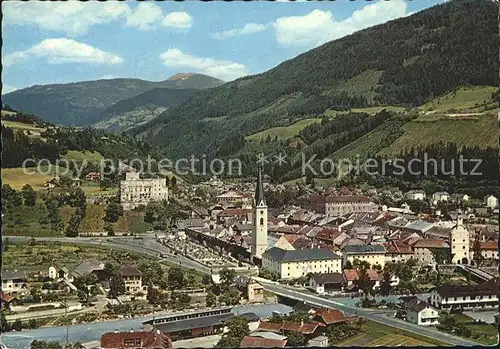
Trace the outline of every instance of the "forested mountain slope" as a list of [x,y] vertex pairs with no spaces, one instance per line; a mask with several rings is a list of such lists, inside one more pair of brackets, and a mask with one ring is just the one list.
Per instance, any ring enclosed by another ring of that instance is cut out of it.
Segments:
[[381,105],[416,107],[435,97],[468,85],[498,85],[498,38],[497,7],[492,1],[454,0],[406,17],[373,27],[325,44],[285,62],[263,74],[245,77],[209,90],[204,90],[182,103],[171,108],[149,123],[135,129],[132,133],[146,138],[154,144],[162,147],[172,156],[215,152],[226,144],[236,142],[243,137],[272,127],[289,125],[303,118],[323,117],[328,110],[347,110],[351,108]]
[[220,85],[224,82],[212,77],[200,74],[189,74],[183,77],[156,82],[137,79],[121,78],[79,82],[66,84],[36,85],[28,88],[17,90],[2,96],[2,102],[17,110],[38,115],[48,122],[63,125],[89,125],[99,120],[100,113],[119,101],[133,97],[150,90],[157,88],[184,89],[203,89]]

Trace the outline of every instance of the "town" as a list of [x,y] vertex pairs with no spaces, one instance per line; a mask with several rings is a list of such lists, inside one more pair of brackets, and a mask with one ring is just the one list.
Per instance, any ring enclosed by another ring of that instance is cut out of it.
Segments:
[[[14,249],[54,250],[68,239],[84,249],[107,248],[119,257],[105,260],[91,259],[71,267],[62,259],[52,259],[47,269],[30,274],[22,264],[2,271],[2,324],[11,331],[36,328],[47,324],[63,326],[153,315],[152,320],[143,321],[142,330],[103,333],[100,339],[81,344],[86,348],[120,348],[128,342],[141,343],[143,348],[169,348],[179,342],[194,346],[242,347],[325,346],[341,344],[359,336],[370,339],[369,325],[380,322],[403,336],[409,336],[422,345],[439,343],[468,344],[468,340],[488,344],[496,341],[495,326],[498,322],[498,226],[493,223],[499,200],[490,194],[482,202],[465,194],[431,193],[428,198],[424,190],[412,190],[406,193],[345,187],[337,188],[301,184],[296,188],[270,184],[259,168],[256,180],[244,182],[214,178],[196,185],[178,184],[173,195],[165,179],[143,178],[130,167],[125,167],[119,194],[122,211],[151,210],[175,200],[191,210],[185,219],[175,218],[167,230],[154,230],[135,235],[103,233],[71,238],[42,238],[4,237],[4,258]],[[272,207],[267,200],[288,190],[303,192],[289,206]],[[287,310],[258,315],[251,308],[282,303]],[[411,210],[424,203],[434,209],[433,213],[417,214]],[[457,335],[456,340],[450,342],[444,333]],[[383,203],[388,199],[398,204],[392,208]]]
[[458,347],[499,346],[499,314],[500,136],[499,39],[500,0],[261,1],[2,1],[0,305],[0,349],[143,349],[365,347]]

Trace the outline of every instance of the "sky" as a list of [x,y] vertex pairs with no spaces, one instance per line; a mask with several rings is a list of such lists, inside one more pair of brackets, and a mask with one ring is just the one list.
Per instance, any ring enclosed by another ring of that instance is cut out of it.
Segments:
[[82,2],[71,0],[67,2],[2,2],[3,19],[2,24],[3,47],[2,52],[2,94],[28,86],[127,77],[155,81],[164,80],[179,72],[193,72],[205,74],[229,81],[248,75],[264,72],[283,62],[324,43],[350,34],[358,30],[406,16],[443,2],[443,0],[313,1],[268,1],[206,2],[194,1],[174,2],[132,1]]

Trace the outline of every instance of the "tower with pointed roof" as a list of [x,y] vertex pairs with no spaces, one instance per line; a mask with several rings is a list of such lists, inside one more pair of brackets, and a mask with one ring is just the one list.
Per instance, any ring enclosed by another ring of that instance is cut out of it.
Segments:
[[258,172],[256,189],[253,204],[253,223],[252,240],[251,253],[253,258],[260,258],[267,248],[268,220],[267,206],[264,197],[264,188],[261,169],[259,166]]

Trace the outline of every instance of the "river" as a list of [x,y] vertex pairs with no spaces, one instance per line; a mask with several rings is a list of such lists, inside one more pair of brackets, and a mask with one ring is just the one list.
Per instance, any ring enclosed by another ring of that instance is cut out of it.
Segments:
[[[66,330],[68,334],[68,340],[70,343],[77,342],[84,343],[99,340],[104,333],[109,332],[117,331],[142,330],[142,322],[152,319],[152,316],[98,323],[81,324],[64,327],[47,327],[34,330],[18,332],[9,332],[1,335],[1,341],[9,349],[29,349],[31,341],[35,339],[49,341],[57,341],[64,344],[66,340]],[[257,305],[233,308],[232,312],[238,314],[252,312],[261,318],[266,318],[271,316],[274,310],[284,313],[290,312],[292,308],[282,304],[265,304],[263,305]]]

